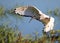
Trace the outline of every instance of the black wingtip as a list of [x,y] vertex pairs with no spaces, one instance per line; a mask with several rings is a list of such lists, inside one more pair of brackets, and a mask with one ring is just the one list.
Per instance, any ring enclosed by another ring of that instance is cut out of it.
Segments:
[[15,8],[14,10],[16,10]]
[[15,10],[14,8],[13,13],[15,13],[16,8]]

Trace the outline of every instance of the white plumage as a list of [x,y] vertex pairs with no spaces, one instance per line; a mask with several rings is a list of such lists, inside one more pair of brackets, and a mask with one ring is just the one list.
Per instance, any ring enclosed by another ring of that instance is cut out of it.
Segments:
[[54,18],[53,17],[49,17],[49,16],[41,12],[39,9],[34,6],[21,6],[23,7],[19,7],[14,10],[15,13],[20,15],[21,16],[30,17],[35,19],[43,23],[44,25],[44,32],[50,32],[48,31],[53,30],[54,24]]
[[48,31],[53,30],[54,24],[54,18],[52,17],[50,17],[50,21],[46,24],[48,25],[45,25],[44,33],[45,32],[50,32]]

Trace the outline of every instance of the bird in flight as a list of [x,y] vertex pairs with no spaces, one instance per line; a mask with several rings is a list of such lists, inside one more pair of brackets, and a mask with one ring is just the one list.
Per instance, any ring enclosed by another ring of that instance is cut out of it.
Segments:
[[43,30],[44,32],[48,32],[52,30],[53,30],[54,24],[54,18],[47,15],[43,13],[41,12],[43,11],[41,11],[37,8],[34,6],[22,6],[14,9],[14,13],[19,15],[22,16],[26,17],[30,17],[39,21],[42,22],[43,26],[44,24],[44,29]]

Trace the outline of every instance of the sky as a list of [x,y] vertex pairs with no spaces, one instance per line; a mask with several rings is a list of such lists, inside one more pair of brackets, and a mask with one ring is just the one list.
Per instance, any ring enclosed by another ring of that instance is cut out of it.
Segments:
[[[1,21],[0,19],[0,24],[5,23],[8,21],[8,22],[11,27],[15,27],[16,24],[19,29],[19,31],[21,31],[23,35],[30,34],[31,34],[36,31],[41,35],[42,33],[43,28],[43,24],[40,22],[34,19],[29,23],[29,20],[32,18],[25,17],[24,16],[22,21],[20,18],[14,17],[13,16],[9,14],[9,16],[7,13],[7,19],[5,16]],[[22,6],[31,5],[35,6],[44,13],[46,14],[47,10],[49,9],[54,10],[56,8],[60,8],[60,0],[0,0],[0,6],[2,6],[2,4],[5,8],[6,9],[10,9],[15,7],[16,6]],[[53,16],[55,19],[55,27],[54,28],[55,30],[60,29],[60,20],[59,22],[60,19],[57,19],[59,18],[52,15],[49,16]]]

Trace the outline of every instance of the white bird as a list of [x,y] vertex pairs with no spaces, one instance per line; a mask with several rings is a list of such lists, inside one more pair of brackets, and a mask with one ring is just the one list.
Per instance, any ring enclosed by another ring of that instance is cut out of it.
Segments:
[[14,10],[15,13],[20,15],[21,16],[30,17],[35,19],[43,23],[44,25],[44,32],[48,32],[52,30],[53,30],[54,24],[54,18],[47,15],[43,13],[37,8],[34,6],[22,6],[20,7],[19,7],[15,9]]

